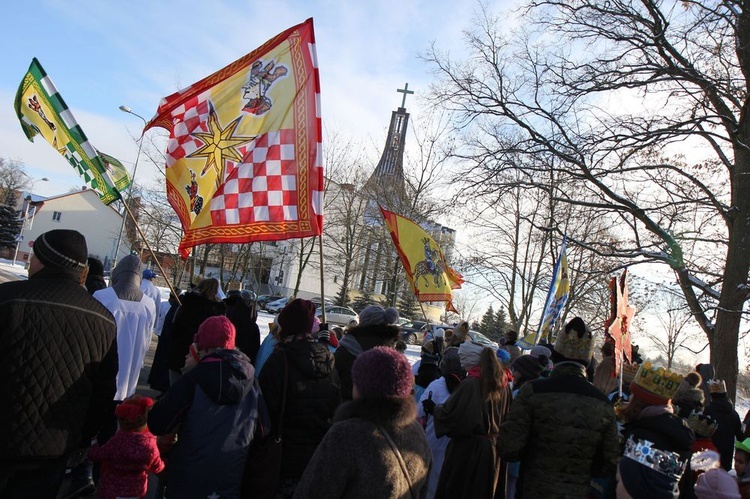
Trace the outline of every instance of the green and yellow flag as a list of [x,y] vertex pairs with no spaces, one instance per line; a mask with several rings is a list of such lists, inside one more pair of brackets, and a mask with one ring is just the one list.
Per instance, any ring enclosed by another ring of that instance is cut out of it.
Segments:
[[83,179],[88,186],[97,192],[102,202],[107,205],[122,197],[120,193],[132,183],[124,166],[114,158],[98,151],[92,146],[50,78],[35,57],[17,91],[14,106],[24,132],[29,140],[33,142],[35,136],[41,134],[59,153],[63,155]]

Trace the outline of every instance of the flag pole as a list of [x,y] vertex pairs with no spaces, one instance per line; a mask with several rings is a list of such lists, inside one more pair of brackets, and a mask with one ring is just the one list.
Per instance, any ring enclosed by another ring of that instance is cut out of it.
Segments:
[[[155,253],[151,247],[149,243],[141,229],[130,208],[127,203],[123,203],[138,232],[150,252],[160,271],[162,276],[167,276]],[[171,293],[174,295],[179,305],[181,305],[181,302],[170,280],[165,278]]]
[[319,247],[320,276],[320,283],[321,305],[321,322],[324,323],[326,322],[326,304],[325,300],[324,277],[323,254],[322,231],[318,237]]
[[620,361],[619,366],[620,364],[619,375],[619,382],[618,380],[619,388],[619,400],[622,400],[623,378],[624,357],[624,353],[621,348],[620,355]]
[[[138,142],[138,149],[136,158],[131,176],[131,184],[128,190],[128,194],[127,199],[122,199],[122,203],[127,207],[128,202],[132,199],[132,192],[143,144],[145,129],[145,127]],[[121,244],[123,232],[125,228],[125,223],[126,217],[124,217],[119,231],[114,254],[111,265],[111,269],[114,269],[119,258],[119,252]],[[134,112],[128,107],[122,105],[118,108],[124,112],[131,114],[141,119],[144,123],[144,128],[147,124],[147,121],[141,116]],[[128,207],[128,212],[130,211]]]
[[423,316],[425,320],[425,322],[429,323],[429,319],[427,318],[426,313],[423,307],[422,302],[420,302],[418,301],[420,308],[423,314]]

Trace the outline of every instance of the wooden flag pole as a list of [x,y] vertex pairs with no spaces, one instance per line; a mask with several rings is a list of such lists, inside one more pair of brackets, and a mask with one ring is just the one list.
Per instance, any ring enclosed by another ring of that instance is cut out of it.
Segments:
[[[126,202],[124,205],[139,234],[146,245],[158,267],[160,271],[162,276],[167,276],[157,257],[141,229],[130,208]],[[181,305],[181,302],[170,280],[165,278],[171,293],[174,295],[179,305]]]
[[619,399],[621,402],[623,391],[622,393],[623,387],[623,379],[624,357],[624,353],[621,348],[620,355],[620,362],[619,377],[618,375],[619,380],[618,385],[619,383]]
[[427,318],[426,313],[423,307],[422,302],[419,302],[418,300],[419,305],[426,323],[429,323],[429,319]]
[[323,254],[322,232],[318,237],[319,239],[319,250],[320,272],[320,283],[321,305],[321,322],[324,323],[326,322],[326,304],[325,300],[324,277]]

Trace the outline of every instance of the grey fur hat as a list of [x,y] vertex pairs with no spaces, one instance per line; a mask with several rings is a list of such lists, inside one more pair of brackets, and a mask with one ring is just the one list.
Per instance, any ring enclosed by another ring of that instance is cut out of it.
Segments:
[[370,305],[360,312],[359,317],[360,317],[359,324],[360,327],[368,326],[387,325],[396,323],[399,317],[398,311],[394,308],[390,307],[385,309],[383,307],[376,305]]

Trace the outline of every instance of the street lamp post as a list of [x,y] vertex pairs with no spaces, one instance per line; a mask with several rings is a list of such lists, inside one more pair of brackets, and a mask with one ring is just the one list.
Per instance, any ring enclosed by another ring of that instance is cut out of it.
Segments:
[[[39,179],[32,179],[31,187],[27,195],[24,199],[24,211],[22,219],[22,223],[20,231],[17,237],[17,241],[14,253],[12,264],[15,266],[16,263],[20,245],[23,239],[24,231],[26,224],[28,216],[29,206],[31,202],[34,186],[38,181],[46,181],[50,180],[46,177]],[[23,174],[29,178],[31,178],[27,174]]]
[[[120,228],[112,261],[111,268],[113,269],[117,263],[119,251],[126,222],[127,216],[127,210],[124,210],[122,223]],[[131,199],[131,195],[142,147],[143,139],[143,134],[139,140],[138,152],[131,176],[131,185],[128,191],[128,195],[126,200],[123,200],[123,203],[128,203]],[[118,108],[123,112],[133,115],[141,119],[144,123],[144,129],[147,123],[147,120],[138,114],[134,112],[127,106],[122,105]]]

